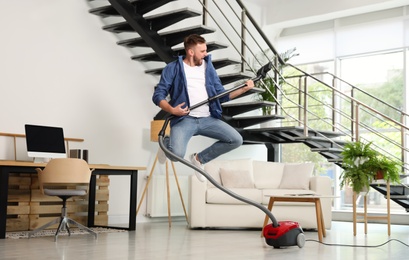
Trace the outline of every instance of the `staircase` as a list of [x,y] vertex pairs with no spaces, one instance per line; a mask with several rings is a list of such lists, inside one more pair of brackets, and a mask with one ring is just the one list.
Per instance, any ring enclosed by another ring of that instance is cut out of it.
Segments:
[[[355,97],[354,93],[358,92],[362,95],[370,95],[351,85],[351,94],[340,91],[337,84],[349,84],[331,73],[319,74],[309,74],[299,68],[285,62],[282,56],[274,48],[240,0],[193,0],[185,1],[187,7],[178,8],[182,1],[170,0],[109,0],[100,6],[91,8],[89,12],[105,19],[112,17],[114,21],[101,28],[115,34],[129,34],[133,36],[117,41],[118,45],[132,49],[138,53],[130,58],[150,65],[146,73],[158,76],[166,64],[176,59],[178,55],[184,55],[183,42],[184,37],[193,33],[204,35],[208,42],[208,52],[213,54],[213,62],[223,84],[227,89],[242,82],[246,79],[254,77],[257,69],[268,61],[273,61],[273,69],[267,78],[276,85],[276,92],[271,94],[275,101],[261,101],[253,97],[268,90],[264,82],[259,82],[258,87],[233,101],[223,104],[223,119],[240,132],[246,145],[264,144],[268,150],[268,161],[277,161],[278,144],[302,143],[331,162],[340,166],[342,161],[341,153],[343,145],[348,141],[360,139],[370,141],[365,133],[371,133],[370,138],[376,137],[374,144],[377,149],[391,157],[403,161],[403,169],[407,172],[408,166],[404,158],[408,150],[404,145],[404,139],[397,141],[368,123],[377,120],[384,120],[401,132],[402,136],[409,130],[405,123],[407,115],[398,109],[391,107],[394,112],[401,116],[396,119],[368,106]],[[409,212],[409,188],[405,186],[393,187],[393,199]],[[259,112],[264,107],[271,107],[274,113],[269,115],[264,115]],[[154,119],[163,119],[167,114],[160,110]],[[266,122],[274,122],[274,126],[264,127],[259,126]],[[284,70],[290,72],[291,76],[283,77]],[[383,188],[377,185],[375,189],[383,193]],[[383,101],[372,97],[379,102]]]

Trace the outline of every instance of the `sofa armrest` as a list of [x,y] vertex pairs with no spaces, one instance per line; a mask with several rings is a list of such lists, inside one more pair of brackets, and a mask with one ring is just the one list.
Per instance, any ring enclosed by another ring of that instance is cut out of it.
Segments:
[[[333,195],[332,189],[331,180],[328,176],[315,176],[310,178],[310,189],[316,192],[317,194],[325,196],[329,196]],[[324,224],[326,229],[331,229],[332,223],[331,224],[332,218],[332,199],[330,198],[325,198],[321,199],[321,204],[323,216]]]
[[321,195],[332,195],[331,180],[328,176],[314,176],[310,178],[310,190],[312,190]]
[[197,177],[193,175],[188,177],[190,182],[189,189],[189,228],[197,228],[206,226],[206,210],[205,206],[206,204],[206,200],[207,180],[201,182],[196,178]]

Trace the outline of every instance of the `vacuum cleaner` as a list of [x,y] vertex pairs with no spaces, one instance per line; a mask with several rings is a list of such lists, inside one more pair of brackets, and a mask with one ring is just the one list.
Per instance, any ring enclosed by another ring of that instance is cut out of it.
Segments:
[[[263,227],[263,235],[267,244],[276,248],[292,246],[297,246],[301,248],[305,245],[305,237],[303,231],[298,222],[288,221],[277,221],[273,214],[265,206],[241,196],[227,189],[221,185],[202,169],[194,165],[190,162],[178,156],[169,150],[165,145],[163,141],[166,129],[170,121],[174,117],[171,115],[166,118],[161,130],[159,131],[158,138],[159,145],[166,155],[174,161],[178,161],[193,169],[201,174],[216,187],[232,197],[258,208],[268,215],[272,223]],[[199,107],[207,103],[220,98],[236,90],[246,86],[246,84],[242,84],[210,98],[194,105],[188,109],[192,110]],[[272,69],[272,63],[269,62],[257,71],[257,76],[253,80],[254,83],[266,77],[267,72]]]

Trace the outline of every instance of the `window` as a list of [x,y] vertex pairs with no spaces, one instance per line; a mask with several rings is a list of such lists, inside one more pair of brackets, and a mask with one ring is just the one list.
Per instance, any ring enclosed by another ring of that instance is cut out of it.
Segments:
[[[387,139],[383,139],[378,135],[368,131],[368,128],[361,126],[359,130],[359,136],[363,139],[369,141],[377,141],[377,149],[381,152],[399,160],[402,158],[402,150],[394,143],[401,144],[401,129],[393,121],[401,122],[401,116],[398,112],[405,107],[404,100],[404,51],[393,52],[340,59],[340,77],[361,90],[354,89],[350,86],[345,84],[341,85],[341,90],[350,94],[360,101],[375,109],[385,115],[384,117],[375,117],[372,112],[364,107],[360,109],[358,121],[367,126],[375,129],[381,132]],[[380,193],[372,190],[369,193],[369,200],[368,211],[375,210],[380,207],[385,209],[386,201]],[[340,192],[341,198],[341,202],[338,209],[345,209],[351,207],[352,193],[348,188]],[[403,208],[395,203],[391,203],[391,210],[398,211],[403,211]],[[350,104],[342,104],[342,108],[347,108]],[[336,180],[337,182],[339,173],[338,171]],[[359,203],[363,203],[362,199]]]

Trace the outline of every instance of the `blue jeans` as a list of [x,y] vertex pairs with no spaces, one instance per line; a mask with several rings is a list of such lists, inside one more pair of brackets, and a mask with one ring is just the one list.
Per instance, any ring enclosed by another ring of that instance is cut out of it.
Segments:
[[[198,118],[187,116],[183,120],[172,126],[170,134],[170,139],[165,138],[165,144],[170,151],[183,158],[185,156],[187,145],[192,136],[201,135],[219,140],[209,147],[198,153],[199,161],[204,164],[216,158],[221,155],[230,151],[242,145],[243,141],[242,136],[232,127],[223,121],[212,117],[206,117]],[[174,161],[174,158],[170,159]]]

